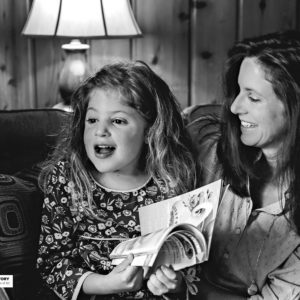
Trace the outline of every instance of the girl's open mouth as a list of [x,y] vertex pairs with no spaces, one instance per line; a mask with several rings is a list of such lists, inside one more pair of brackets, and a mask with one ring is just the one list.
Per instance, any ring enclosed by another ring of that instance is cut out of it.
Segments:
[[115,150],[115,147],[111,146],[103,145],[97,145],[94,147],[96,155],[101,158],[105,158],[111,155],[112,155]]

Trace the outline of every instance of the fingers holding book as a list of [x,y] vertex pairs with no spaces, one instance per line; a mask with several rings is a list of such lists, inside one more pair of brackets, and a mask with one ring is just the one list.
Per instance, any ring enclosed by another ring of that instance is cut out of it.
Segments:
[[161,266],[155,270],[155,272],[151,274],[147,282],[147,286],[150,291],[155,295],[157,296],[162,295],[168,293],[177,293],[183,290],[183,286],[184,282],[182,279],[182,274],[178,271],[174,271],[173,267],[169,267],[167,266],[163,265]]
[[131,253],[125,260],[113,269],[109,275],[113,279],[112,282],[114,282],[116,287],[120,290],[115,292],[126,291],[134,291],[138,290],[142,287],[143,283],[143,267],[131,266],[131,264],[134,257]]

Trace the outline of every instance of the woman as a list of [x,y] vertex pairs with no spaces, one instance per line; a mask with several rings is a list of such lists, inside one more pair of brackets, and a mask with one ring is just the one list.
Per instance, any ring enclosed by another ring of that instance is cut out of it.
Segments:
[[221,176],[230,186],[229,191],[221,201],[216,222],[209,262],[202,266],[200,293],[204,299],[300,299],[300,141],[300,35],[292,30],[287,32],[276,33],[240,42],[230,50],[224,77],[226,97],[221,128],[221,134],[217,144],[217,152],[218,164],[213,171],[216,177]]

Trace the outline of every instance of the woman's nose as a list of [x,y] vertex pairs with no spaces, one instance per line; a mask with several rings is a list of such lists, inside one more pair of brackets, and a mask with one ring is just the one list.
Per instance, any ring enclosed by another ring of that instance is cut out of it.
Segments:
[[230,109],[233,114],[240,114],[245,113],[244,97],[240,94],[239,94],[234,100],[231,105]]

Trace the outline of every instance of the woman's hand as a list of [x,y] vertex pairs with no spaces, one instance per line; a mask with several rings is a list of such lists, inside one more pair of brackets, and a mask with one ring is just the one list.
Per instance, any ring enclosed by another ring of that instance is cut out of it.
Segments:
[[155,295],[159,296],[168,293],[177,293],[182,291],[183,289],[183,281],[182,274],[179,272],[175,272],[172,267],[162,266],[161,266],[153,273],[150,276],[147,282],[147,286],[150,291]]

